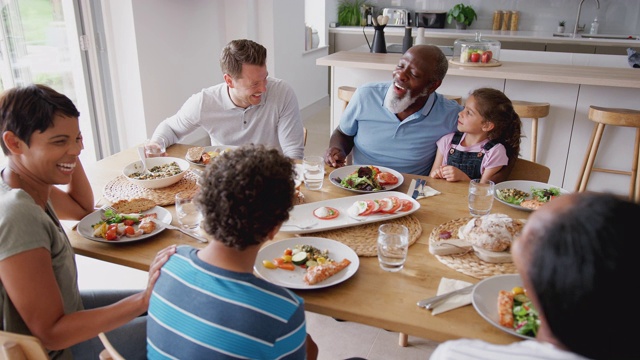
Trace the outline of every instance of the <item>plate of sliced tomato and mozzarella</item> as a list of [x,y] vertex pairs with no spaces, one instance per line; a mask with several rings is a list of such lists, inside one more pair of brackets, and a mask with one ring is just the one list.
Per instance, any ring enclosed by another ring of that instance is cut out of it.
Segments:
[[419,209],[421,205],[414,199],[404,193],[393,191],[386,191],[377,193],[372,193],[297,205],[291,210],[289,219],[280,227],[280,232],[287,233],[310,233],[354,226],[402,217],[413,213]]

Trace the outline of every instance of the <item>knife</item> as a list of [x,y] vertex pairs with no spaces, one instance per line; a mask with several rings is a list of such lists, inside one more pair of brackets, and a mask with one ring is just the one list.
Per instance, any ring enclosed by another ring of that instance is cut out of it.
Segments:
[[178,231],[184,234],[193,238],[199,242],[202,243],[206,243],[210,242],[206,238],[187,231],[183,229],[173,225],[165,223],[156,219],[152,219],[152,221],[158,225],[169,229]]
[[421,300],[417,302],[417,306],[427,308],[425,309],[430,310],[450,297],[454,295],[461,295],[471,293],[475,286],[474,284],[448,293],[429,298]]

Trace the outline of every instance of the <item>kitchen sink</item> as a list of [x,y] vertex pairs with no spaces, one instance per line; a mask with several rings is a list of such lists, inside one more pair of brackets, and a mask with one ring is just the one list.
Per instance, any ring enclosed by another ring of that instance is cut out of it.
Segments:
[[[629,35],[607,34],[579,34],[575,38],[587,38],[600,39],[623,40],[640,40],[640,37],[637,35]],[[561,37],[574,38],[573,33],[553,33],[553,37]]]

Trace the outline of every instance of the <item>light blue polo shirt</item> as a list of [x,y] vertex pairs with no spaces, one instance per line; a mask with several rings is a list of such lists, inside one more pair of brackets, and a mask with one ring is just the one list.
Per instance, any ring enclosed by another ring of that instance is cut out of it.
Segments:
[[436,142],[443,136],[457,129],[458,113],[464,108],[452,100],[448,100],[440,94],[435,93],[431,94],[424,107],[401,122],[395,115],[384,106],[384,100],[387,92],[392,83],[388,82],[366,84],[358,87],[341,118],[340,129],[345,135],[354,136],[353,161],[354,165],[374,165],[388,167],[400,172],[423,175],[429,175],[436,153]]

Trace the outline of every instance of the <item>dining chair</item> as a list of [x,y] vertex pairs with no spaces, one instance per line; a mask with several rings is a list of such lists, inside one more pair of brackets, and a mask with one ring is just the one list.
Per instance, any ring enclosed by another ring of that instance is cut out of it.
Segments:
[[33,336],[18,334],[4,331],[0,331],[0,345],[1,349],[0,354],[0,359],[13,360],[48,360],[49,358],[47,351],[42,344],[39,339]]
[[126,360],[120,354],[113,346],[110,342],[106,335],[102,331],[98,336],[102,343],[105,348],[99,355],[99,360]]
[[544,165],[521,158],[518,158],[510,174],[506,180],[524,180],[535,181],[544,183],[548,182],[550,175],[550,169]]
[[303,146],[306,146],[307,138],[307,128],[305,127],[303,127]]
[[549,115],[550,109],[550,104],[546,102],[539,103],[537,102],[531,102],[519,100],[512,100],[512,104],[515,111],[521,119],[526,118],[531,119],[531,134],[530,138],[531,142],[530,149],[530,160],[535,162],[537,157],[537,152],[538,122],[540,118],[545,118]]

